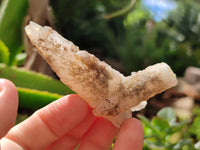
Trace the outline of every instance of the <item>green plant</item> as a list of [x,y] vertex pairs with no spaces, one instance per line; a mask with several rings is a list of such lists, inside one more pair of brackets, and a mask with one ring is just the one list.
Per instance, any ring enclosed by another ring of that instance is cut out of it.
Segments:
[[193,114],[193,120],[189,127],[188,133],[189,131],[189,136],[193,138],[194,142],[196,142],[194,146],[197,150],[200,150],[200,129],[199,131],[200,123],[200,106],[198,105],[196,105],[193,110],[192,112]]
[[19,106],[30,109],[35,110],[44,106],[66,94],[74,93],[73,91],[59,81],[43,74],[34,72],[35,71],[29,71],[22,68],[18,67],[20,65],[24,62],[26,55],[23,51],[22,32],[22,23],[27,11],[28,5],[28,0],[22,0],[18,1],[12,0],[3,0],[0,6],[0,78],[4,78],[8,79],[13,82],[16,86],[19,94]]
[[[0,38],[8,48],[10,51],[9,59],[9,64],[12,65],[16,64],[16,58],[17,54],[21,53],[23,49],[22,34],[22,26],[24,18],[27,12],[28,6],[28,0],[18,0],[20,1],[12,0],[2,0],[1,4],[0,5]],[[0,54],[1,56],[1,52]]]
[[[57,29],[67,38],[71,40],[75,43],[80,46],[81,49],[86,49],[93,53],[97,52],[98,56],[109,59],[111,58],[123,65],[119,71],[123,71],[127,74],[129,74],[133,71],[143,69],[148,66],[160,62],[165,62],[169,64],[177,75],[182,75],[188,66],[200,66],[200,46],[199,42],[200,34],[199,35],[200,28],[199,13],[200,11],[199,2],[192,0],[175,0],[177,8],[169,13],[167,18],[159,22],[155,21],[149,10],[144,8],[142,0],[138,0],[135,4],[133,0],[116,1],[110,0],[98,0],[94,1],[84,0],[78,0],[73,4],[68,0],[61,0],[59,1],[51,1],[51,4],[55,12],[55,17]],[[111,19],[105,19],[107,14],[111,14]],[[124,5],[124,9],[120,8]],[[66,17],[62,17],[64,13]],[[87,3],[87,9],[85,6]],[[112,17],[114,13],[114,19]]]
[[200,107],[198,106],[196,106],[193,110],[193,116],[194,118],[192,123],[189,128],[189,132],[190,136],[194,138],[196,141],[200,141],[200,129],[199,131],[200,123]]
[[172,108],[168,107],[167,107],[165,108],[164,108],[158,112],[157,116],[156,116],[150,120],[149,119],[145,117],[140,115],[139,117],[143,125],[144,129],[144,133],[145,137],[144,141],[144,145],[143,149],[146,150],[193,150],[194,148],[194,144],[192,140],[185,134],[187,126],[190,121],[191,120],[189,120],[178,122],[175,113]]
[[19,106],[31,109],[37,109],[42,107],[59,98],[64,95],[74,93],[73,91],[59,81],[52,78],[43,74],[37,73],[33,71],[29,71],[13,66],[8,66],[4,64],[0,63],[0,78],[4,78],[8,79],[14,83],[17,87],[17,88],[19,95]]

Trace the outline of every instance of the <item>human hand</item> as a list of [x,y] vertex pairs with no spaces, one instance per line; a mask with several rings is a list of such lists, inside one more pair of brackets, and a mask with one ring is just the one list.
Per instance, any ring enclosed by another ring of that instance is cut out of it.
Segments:
[[9,81],[4,79],[0,79],[0,116],[1,120],[0,127],[1,150],[45,150],[43,149],[52,150],[72,150],[76,148],[79,143],[79,150],[109,150],[114,138],[117,136],[114,146],[113,150],[141,150],[143,145],[143,129],[141,123],[136,119],[133,118],[126,120],[121,126],[119,130],[108,121],[102,118],[95,117],[92,113],[92,109],[77,95],[71,95],[65,96],[58,100],[53,102],[45,107],[37,111],[31,116],[27,119],[21,123],[13,127],[16,118],[18,103],[18,97],[16,89],[14,85]]

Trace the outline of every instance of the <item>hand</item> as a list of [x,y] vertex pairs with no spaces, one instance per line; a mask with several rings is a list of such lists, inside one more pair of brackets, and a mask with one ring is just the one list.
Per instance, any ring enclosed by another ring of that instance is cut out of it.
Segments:
[[137,120],[133,118],[126,120],[119,129],[118,129],[109,122],[102,118],[95,117],[92,113],[92,109],[77,95],[71,95],[65,96],[58,100],[37,111],[31,116],[27,119],[21,123],[13,127],[16,118],[18,103],[18,97],[17,93],[16,88],[13,83],[9,81],[4,79],[0,79],[0,116],[1,120],[0,125],[1,150],[45,150],[43,149],[52,150],[72,150],[76,148],[79,143],[79,150],[109,150],[114,138],[117,136],[113,150],[141,150],[143,145],[143,129],[141,123]]

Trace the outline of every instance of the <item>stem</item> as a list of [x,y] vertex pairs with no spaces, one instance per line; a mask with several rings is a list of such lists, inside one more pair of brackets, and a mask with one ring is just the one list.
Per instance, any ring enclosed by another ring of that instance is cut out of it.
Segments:
[[112,18],[117,17],[126,13],[132,8],[133,8],[134,4],[135,4],[136,0],[131,0],[131,2],[126,6],[120,10],[117,11],[106,15],[105,14],[104,19],[107,19],[108,20]]

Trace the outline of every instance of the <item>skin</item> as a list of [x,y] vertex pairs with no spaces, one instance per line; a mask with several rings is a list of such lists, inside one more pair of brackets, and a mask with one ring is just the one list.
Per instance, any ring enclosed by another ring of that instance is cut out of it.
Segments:
[[1,150],[69,150],[73,150],[80,143],[78,150],[109,150],[112,143],[115,137],[117,136],[115,144],[113,150],[120,150],[124,149],[129,150],[142,150],[144,134],[142,126],[140,122],[136,119],[133,118],[126,120],[121,126],[119,130],[108,121],[102,118],[95,117],[92,113],[92,109],[77,95],[69,95],[65,96],[58,100],[37,111],[31,116],[27,119],[21,123],[15,126],[14,125],[16,117],[18,105],[18,95],[15,87],[13,83],[9,81],[4,79],[0,79],[0,115],[1,121],[0,128]]

